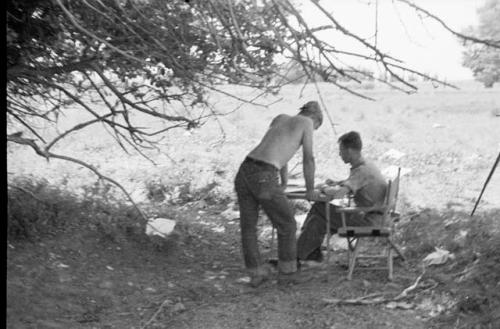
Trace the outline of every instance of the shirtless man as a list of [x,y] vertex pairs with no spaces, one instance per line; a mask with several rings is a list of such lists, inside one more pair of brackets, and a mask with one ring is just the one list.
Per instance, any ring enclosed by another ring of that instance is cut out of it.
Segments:
[[292,116],[281,114],[274,118],[268,130],[259,145],[249,153],[241,165],[235,179],[235,185],[240,211],[240,224],[242,239],[242,246],[245,265],[250,273],[252,286],[256,287],[269,278],[270,274],[269,268],[262,262],[258,248],[256,231],[259,209],[260,205],[278,230],[278,284],[285,284],[302,282],[304,278],[297,273],[296,236],[296,223],[294,217],[293,209],[284,193],[287,182],[287,163],[301,146],[303,150],[303,169],[306,187],[306,197],[311,200],[320,194],[314,190],[314,178],[315,166],[313,154],[313,131],[322,125],[322,114],[317,102],[311,101],[303,105],[298,115]]

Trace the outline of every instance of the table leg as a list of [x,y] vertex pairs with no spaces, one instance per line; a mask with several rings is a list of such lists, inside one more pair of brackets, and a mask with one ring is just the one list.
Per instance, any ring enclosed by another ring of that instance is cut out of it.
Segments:
[[[327,239],[326,248],[326,263],[327,271],[329,267],[330,255],[330,241],[331,237],[330,220],[330,209],[329,202],[325,202],[326,225],[326,230],[327,236],[326,234]],[[328,279],[328,270],[327,272],[327,281]]]

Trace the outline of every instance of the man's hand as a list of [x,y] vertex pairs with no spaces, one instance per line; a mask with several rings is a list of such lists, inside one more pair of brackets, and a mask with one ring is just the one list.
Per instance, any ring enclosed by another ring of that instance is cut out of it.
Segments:
[[332,185],[334,186],[329,186],[322,189],[322,192],[327,195],[332,196],[337,196],[343,188],[338,185]]
[[331,179],[327,179],[325,182],[325,184],[330,186],[339,185],[339,182],[337,181],[335,181]]
[[321,195],[321,192],[316,190],[306,191],[306,199],[310,201],[313,201],[319,199]]

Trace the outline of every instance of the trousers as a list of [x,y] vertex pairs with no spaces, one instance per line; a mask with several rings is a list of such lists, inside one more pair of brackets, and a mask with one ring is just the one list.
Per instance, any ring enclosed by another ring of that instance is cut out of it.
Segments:
[[[301,260],[307,260],[309,256],[317,249],[321,247],[326,233],[326,216],[325,203],[321,202],[315,202],[308,213],[308,214],[301,229],[300,235],[297,241],[297,257]],[[381,218],[380,214],[372,214],[370,213],[366,215],[356,214],[346,214],[346,224],[349,226],[368,226],[375,225],[379,222]],[[333,234],[337,233],[337,229],[342,227],[342,221],[341,214],[336,211],[336,206],[329,204],[330,210],[330,225],[331,233]]]
[[296,223],[293,208],[279,183],[279,170],[272,165],[261,161],[252,159],[247,157],[241,165],[235,178],[235,186],[240,212],[240,225],[243,257],[246,268],[252,271],[257,271],[263,264],[258,247],[257,228],[259,210],[261,207],[277,230],[278,254],[278,270],[282,273],[292,273],[297,270],[296,239]]

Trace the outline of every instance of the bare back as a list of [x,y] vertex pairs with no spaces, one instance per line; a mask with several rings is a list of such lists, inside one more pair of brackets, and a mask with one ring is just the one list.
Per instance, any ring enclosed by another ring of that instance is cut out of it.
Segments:
[[268,130],[258,146],[251,151],[248,155],[249,157],[269,163],[275,166],[279,169],[286,165],[300,147],[302,145],[304,149],[304,156],[309,155],[312,157],[312,143],[313,121],[306,117],[301,115],[291,116],[285,114],[281,114],[274,118]]

